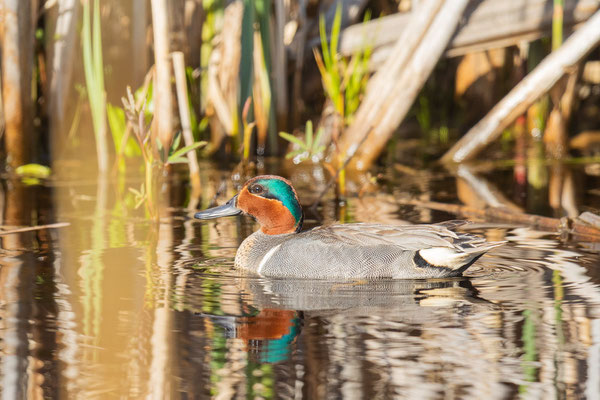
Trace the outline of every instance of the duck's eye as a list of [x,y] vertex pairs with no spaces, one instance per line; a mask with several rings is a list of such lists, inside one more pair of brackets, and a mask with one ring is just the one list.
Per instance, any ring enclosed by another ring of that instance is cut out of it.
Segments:
[[258,184],[255,184],[251,186],[248,189],[250,193],[255,194],[259,194],[265,191],[263,186]]

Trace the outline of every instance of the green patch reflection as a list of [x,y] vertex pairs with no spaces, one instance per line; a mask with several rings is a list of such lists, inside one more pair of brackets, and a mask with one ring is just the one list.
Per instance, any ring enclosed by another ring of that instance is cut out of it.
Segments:
[[[524,376],[526,381],[531,382],[537,381],[537,376],[538,368],[535,364],[538,358],[537,350],[535,341],[536,331],[535,318],[531,310],[524,310],[522,316],[523,314],[524,321],[522,331],[522,337],[524,354],[522,358],[523,362],[522,365]],[[523,394],[527,392],[528,385],[522,383],[519,387],[519,393]]]
[[289,360],[295,342],[300,330],[300,319],[295,311],[285,310],[274,310],[265,309],[247,316],[234,316],[206,315],[205,326],[211,344],[209,365],[211,369],[210,376],[211,388],[210,392],[212,396],[218,396],[224,377],[233,377],[245,386],[245,391],[249,398],[259,398],[270,399],[275,397],[274,385],[276,380],[274,365]]

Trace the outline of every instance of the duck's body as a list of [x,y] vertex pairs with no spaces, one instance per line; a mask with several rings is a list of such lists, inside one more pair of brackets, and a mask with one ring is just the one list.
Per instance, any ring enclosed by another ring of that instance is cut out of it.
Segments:
[[[450,230],[466,222],[456,221],[431,225],[411,225],[391,226],[379,224],[349,224],[318,227],[309,231],[299,232],[302,222],[301,210],[295,192],[289,183],[282,178],[273,176],[256,177],[245,185],[239,195],[225,205],[196,214],[197,218],[206,219],[238,214],[243,211],[252,215],[261,223],[262,228],[247,238],[238,249],[234,266],[266,276],[322,279],[327,278],[357,279],[374,278],[415,279],[459,276],[488,250],[503,243],[490,243],[481,238],[465,233],[457,233]],[[283,214],[278,219],[274,212]]]
[[346,224],[315,228],[305,232],[275,235],[268,235],[260,231],[255,232],[242,243],[237,252],[235,262],[236,268],[244,268],[265,276],[309,278],[386,278],[403,279],[434,278],[458,276],[488,250],[497,245],[488,243],[483,239],[464,233],[458,234],[441,225],[416,225],[390,226],[378,224]]

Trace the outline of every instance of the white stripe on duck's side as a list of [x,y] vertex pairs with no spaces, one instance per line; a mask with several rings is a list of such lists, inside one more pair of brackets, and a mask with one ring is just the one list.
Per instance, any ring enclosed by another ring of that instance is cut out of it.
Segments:
[[431,247],[433,248],[423,249],[418,251],[419,255],[428,263],[433,266],[440,267],[445,267],[453,269],[457,269],[460,268],[480,253],[469,253],[458,251],[456,249],[448,247]]
[[260,275],[265,265],[272,256],[279,248],[282,244],[282,243],[278,245],[269,250],[262,259],[256,272]]

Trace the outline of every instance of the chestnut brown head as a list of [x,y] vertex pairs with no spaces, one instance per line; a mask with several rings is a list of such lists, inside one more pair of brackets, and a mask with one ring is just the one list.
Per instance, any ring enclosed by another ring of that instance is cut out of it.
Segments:
[[240,192],[224,205],[199,212],[195,214],[195,218],[202,219],[209,219],[245,213],[255,218],[259,223],[263,232],[272,235],[298,232],[302,229],[303,213],[296,192],[289,181],[279,176],[271,175],[263,175],[251,179],[245,183]]

